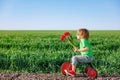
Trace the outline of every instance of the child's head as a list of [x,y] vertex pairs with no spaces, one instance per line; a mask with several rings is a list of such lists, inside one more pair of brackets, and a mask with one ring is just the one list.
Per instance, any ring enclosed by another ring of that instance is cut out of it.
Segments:
[[87,29],[81,28],[83,29],[79,29],[77,32],[77,38],[84,39],[82,38],[88,39],[89,37],[89,31]]

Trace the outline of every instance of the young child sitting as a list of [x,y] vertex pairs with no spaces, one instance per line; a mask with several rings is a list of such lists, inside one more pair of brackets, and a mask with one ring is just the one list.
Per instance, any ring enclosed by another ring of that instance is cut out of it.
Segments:
[[77,30],[77,38],[80,39],[80,49],[74,48],[74,52],[79,52],[81,53],[81,55],[78,53],[78,55],[72,57],[72,70],[66,71],[65,70],[66,74],[73,76],[75,76],[76,72],[75,73],[76,69],[76,64],[79,62],[84,62],[88,63],[92,61],[93,59],[92,47],[91,46],[89,42],[88,41],[89,37],[89,33],[87,29],[81,29]]

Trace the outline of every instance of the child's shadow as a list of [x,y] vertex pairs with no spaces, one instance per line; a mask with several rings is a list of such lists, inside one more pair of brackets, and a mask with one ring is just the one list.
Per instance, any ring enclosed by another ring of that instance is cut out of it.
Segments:
[[85,74],[76,74],[75,78],[76,77],[89,77]]
[[84,79],[87,80],[96,80],[97,76],[96,78],[92,78],[88,77],[85,73],[81,74],[76,74],[75,78],[82,78],[84,80]]

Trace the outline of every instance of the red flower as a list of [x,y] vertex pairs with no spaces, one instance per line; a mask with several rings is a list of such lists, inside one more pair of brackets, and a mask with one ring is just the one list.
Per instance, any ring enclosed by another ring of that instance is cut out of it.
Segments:
[[65,32],[64,35],[65,36],[69,36],[71,34],[69,32]]
[[59,38],[63,41],[64,40],[66,36],[63,35]]
[[76,47],[73,42],[72,38],[69,32],[65,32],[61,37],[60,35],[60,39],[63,41],[66,39],[69,44],[75,48]]

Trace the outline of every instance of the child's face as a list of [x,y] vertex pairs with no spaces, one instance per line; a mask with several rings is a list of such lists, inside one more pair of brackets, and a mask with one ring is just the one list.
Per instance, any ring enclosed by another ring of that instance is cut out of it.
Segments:
[[76,35],[77,39],[80,39],[80,37],[77,33],[77,37]]
[[80,32],[78,30],[77,32],[77,39],[82,39],[82,36]]

